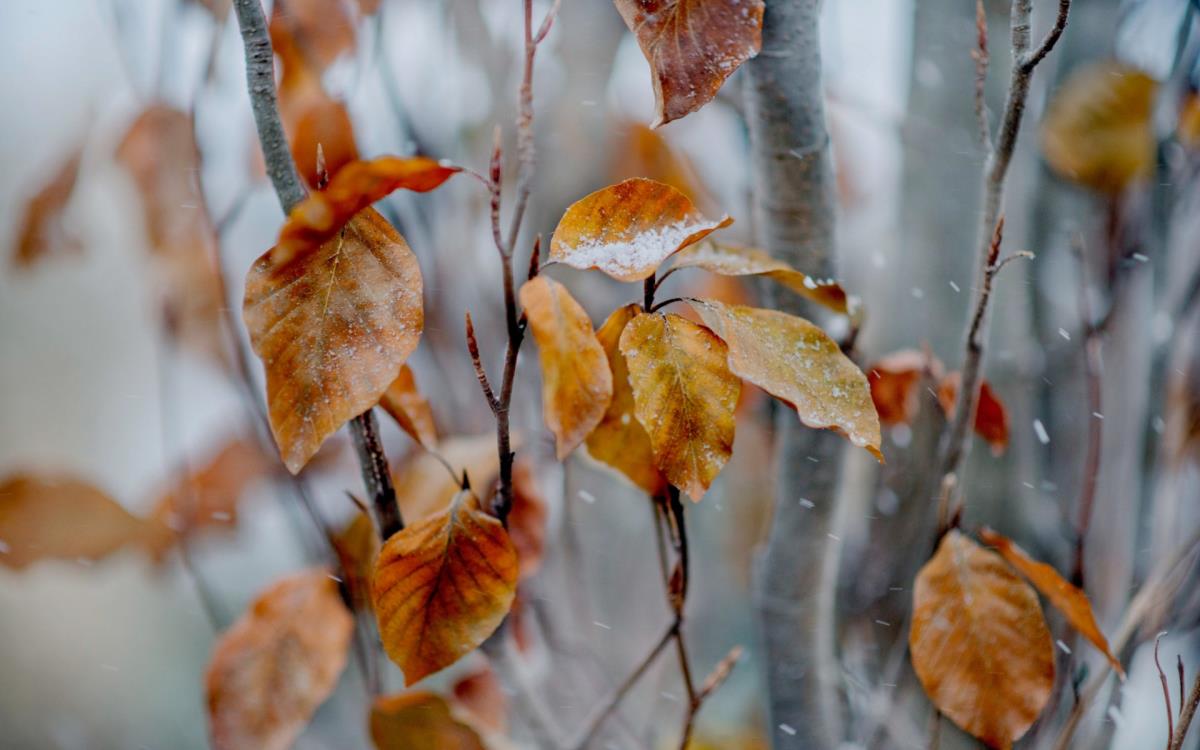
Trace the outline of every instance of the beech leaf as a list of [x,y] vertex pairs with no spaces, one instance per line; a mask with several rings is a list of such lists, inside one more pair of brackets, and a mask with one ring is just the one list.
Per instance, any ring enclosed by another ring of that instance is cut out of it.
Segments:
[[[999,456],[1005,452],[1009,441],[1009,423],[1007,411],[1003,403],[987,381],[982,379],[974,425],[974,431],[989,443],[993,455]],[[938,399],[948,418],[954,414],[961,382],[961,373],[956,371],[950,373],[943,378],[938,387]]]
[[472,716],[481,727],[493,732],[503,733],[507,728],[508,706],[508,698],[499,679],[490,666],[485,666],[458,679],[451,688],[456,703]]
[[741,385],[726,363],[727,347],[711,330],[674,314],[642,313],[629,322],[620,338],[620,350],[626,359],[637,418],[648,434],[657,466],[670,482],[698,502],[731,455],[735,430],[735,412]]
[[374,573],[375,561],[381,545],[375,526],[369,514],[364,510],[360,510],[344,528],[332,535],[330,541],[338,560],[351,601],[357,610],[369,609],[371,605],[371,584]]
[[[393,480],[403,517],[410,523],[430,516],[446,509],[459,491],[463,473],[467,474],[469,486],[483,489],[499,472],[499,460],[494,433],[474,436],[456,436],[442,440],[434,451],[419,450],[405,458],[393,471]],[[512,446],[515,451],[520,442],[519,435],[513,434]]]
[[285,266],[278,265],[273,249],[256,260],[246,280],[244,316],[254,350],[266,365],[267,397],[271,427],[285,463],[293,474],[303,468],[327,437],[347,422],[378,403],[417,344],[423,325],[421,274],[417,262],[404,239],[372,208],[355,215],[341,233],[314,251]]
[[532,461],[519,459],[513,465],[513,502],[507,519],[509,535],[516,551],[519,564],[519,580],[526,580],[540,569],[544,554],[547,517],[548,513],[546,502],[538,486]]
[[733,223],[727,215],[716,221],[704,217],[682,192],[666,184],[642,178],[633,178],[591,193],[570,206],[564,214],[554,232],[550,250],[551,259],[581,269],[595,268],[620,281],[640,281],[653,275],[664,260],[685,247],[702,239],[715,230]]
[[651,127],[657,127],[682,117],[700,108],[715,96],[723,83],[741,64],[758,53],[762,45],[763,0],[616,0],[615,4],[627,26],[634,34],[650,66],[656,101],[656,117]]
[[914,583],[913,614],[909,642],[914,670],[934,706],[964,730],[994,748],[1008,748],[1029,729],[1045,707],[1053,689],[1055,668],[1053,643],[1035,592],[995,553],[981,547],[954,529],[945,534],[934,556],[922,567]]
[[16,267],[28,267],[46,256],[78,253],[82,246],[80,239],[66,229],[63,220],[64,211],[74,191],[82,158],[82,148],[77,148],[70,153],[68,157],[28,201],[25,207],[12,260]]
[[733,372],[793,407],[804,424],[815,429],[832,429],[846,437],[856,446],[865,448],[881,462],[879,423],[866,377],[829,336],[817,326],[804,319],[773,310],[726,304],[710,300],[695,300],[690,302],[705,322],[727,345],[729,367]]
[[437,432],[431,406],[418,389],[413,372],[407,364],[401,368],[399,375],[384,393],[379,404],[413,440],[423,447],[431,448],[437,445]]
[[557,458],[562,461],[583,441],[604,416],[612,397],[613,383],[605,352],[596,337],[588,315],[562,284],[543,276],[537,276],[524,284],[519,291],[519,297],[534,338],[538,344],[543,384],[543,413],[548,427],[555,434]]
[[906,349],[893,352],[882,357],[867,368],[867,374],[871,389],[871,396],[881,423],[888,426],[901,424],[910,425],[919,410],[918,386],[926,369],[930,370],[931,377],[937,379],[942,377],[942,365],[939,361],[916,349]]
[[325,570],[315,569],[288,576],[267,588],[219,639],[212,654],[205,677],[209,725],[214,748],[221,750],[284,750],[291,747],[316,710],[332,692],[345,665],[354,622],[342,602],[336,585]]
[[656,464],[649,436],[635,414],[635,402],[626,360],[620,349],[620,338],[628,323],[641,313],[641,306],[631,303],[615,310],[597,332],[596,336],[606,354],[613,384],[613,396],[600,422],[587,438],[586,445],[589,456],[615,469],[652,497],[665,491],[666,481]]
[[986,527],[978,532],[981,540],[995,549],[1010,564],[1031,582],[1066,618],[1073,628],[1090,641],[1106,658],[1123,680],[1126,674],[1120,663],[1110,650],[1107,640],[1097,624],[1091,603],[1084,592],[1061,577],[1055,569],[1049,565],[1035,560],[1023,549],[1010,539]]
[[474,729],[454,716],[448,704],[441,696],[421,690],[376,698],[372,706],[370,718],[370,735],[377,750],[487,750],[483,741]]
[[483,512],[469,490],[460,493],[448,509],[410,525],[387,540],[377,559],[373,595],[379,631],[387,655],[402,669],[406,686],[445,668],[481,644],[498,627],[513,603],[518,575],[518,559],[511,539],[499,520]]

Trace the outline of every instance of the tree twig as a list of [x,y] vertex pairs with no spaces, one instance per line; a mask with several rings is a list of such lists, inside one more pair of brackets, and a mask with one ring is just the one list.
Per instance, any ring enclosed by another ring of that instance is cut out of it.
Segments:
[[[1190,725],[1200,704],[1200,673],[1198,673],[1186,702],[1182,703],[1179,721],[1170,745],[1170,750],[1182,750]],[[1184,700],[1181,692],[1181,702]]]
[[[1155,666],[1158,672],[1163,693],[1166,713],[1168,730],[1167,735],[1167,750],[1170,750],[1173,743],[1174,733],[1174,718],[1168,684],[1165,672],[1163,671],[1159,657],[1159,647],[1161,639],[1166,631],[1159,633],[1155,639],[1153,654]],[[1180,699],[1182,702],[1183,698],[1181,693]]]
[[1083,239],[1076,234],[1076,252],[1079,265],[1080,285],[1078,296],[1079,314],[1084,333],[1084,372],[1087,395],[1088,423],[1087,445],[1082,486],[1077,507],[1078,512],[1072,574],[1072,581],[1082,589],[1085,583],[1085,546],[1090,527],[1093,508],[1098,485],[1103,434],[1102,397],[1101,332],[1093,318],[1088,296],[1089,292],[1086,275],[1086,265],[1081,244]]

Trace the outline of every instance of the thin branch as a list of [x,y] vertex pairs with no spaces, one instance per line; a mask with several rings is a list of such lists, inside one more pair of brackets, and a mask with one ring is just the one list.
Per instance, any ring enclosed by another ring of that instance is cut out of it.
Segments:
[[654,299],[657,288],[656,280],[654,273],[644,281],[643,290],[643,309],[646,313],[654,310]]
[[1085,260],[1082,247],[1082,238],[1076,234],[1074,245],[1079,264],[1080,288],[1078,292],[1078,302],[1079,314],[1084,332],[1084,351],[1085,379],[1087,394],[1088,430],[1083,482],[1077,507],[1078,511],[1072,580],[1078,587],[1083,588],[1085,580],[1085,546],[1089,531],[1097,488],[1101,457],[1103,421],[1097,416],[1102,414],[1102,388],[1101,333],[1094,320],[1089,302]]
[[[1182,707],[1178,724],[1170,745],[1170,750],[1182,750],[1190,725],[1200,704],[1200,673],[1198,673],[1186,702]],[[1181,693],[1181,702],[1183,697]]]
[[490,408],[495,413],[498,408],[498,403],[483,365],[481,361],[479,348],[471,317],[468,311],[465,316],[465,326],[467,346],[478,381]]
[[990,62],[988,47],[988,32],[986,11],[982,0],[977,0],[976,9],[977,48],[971,52],[976,65],[975,86],[975,113],[978,125],[980,142],[986,152],[991,153],[993,149],[989,119],[985,95],[987,74]]
[[690,740],[695,719],[702,705],[709,696],[725,682],[741,657],[743,650],[741,646],[735,646],[717,665],[705,680],[690,706],[685,721],[681,737],[680,750],[686,750]]
[[1054,47],[1065,30],[1068,20],[1071,0],[1059,0],[1058,12],[1053,26],[1034,52],[1020,61],[1020,67],[1027,73],[1031,73],[1036,66],[1045,58]]
[[[1155,666],[1158,672],[1163,693],[1167,718],[1167,725],[1168,729],[1167,736],[1167,750],[1170,750],[1173,743],[1174,733],[1174,717],[1172,709],[1167,678],[1159,659],[1159,647],[1161,639],[1167,632],[1159,632],[1155,639],[1153,654]],[[1181,693],[1180,699],[1182,702],[1183,698]]]

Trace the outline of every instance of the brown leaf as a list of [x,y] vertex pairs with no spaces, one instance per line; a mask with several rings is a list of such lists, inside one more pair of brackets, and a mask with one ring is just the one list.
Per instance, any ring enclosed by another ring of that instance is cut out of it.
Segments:
[[497,519],[481,511],[470,491],[462,491],[447,510],[418,522],[393,535],[384,545],[377,560],[374,582],[375,611],[383,645],[389,657],[403,670],[406,686],[444,668],[479,646],[500,624],[513,602],[518,574],[518,559],[509,535]]
[[1125,673],[1120,663],[1110,650],[1107,640],[1096,622],[1090,601],[1084,592],[1061,577],[1053,567],[1033,559],[1015,542],[986,527],[979,530],[980,539],[986,544],[996,549],[1004,559],[1023,575],[1064,615],[1071,626],[1091,642],[1108,660],[1114,669],[1123,679]]
[[627,324],[641,313],[641,307],[635,303],[616,309],[595,334],[606,354],[613,384],[613,397],[601,421],[587,437],[586,446],[590,457],[615,469],[650,495],[659,495],[665,491],[666,480],[656,466],[649,436],[635,415],[635,403],[626,360],[620,349],[620,338]]
[[351,50],[355,47],[354,17],[350,5],[344,0],[288,0],[274,4],[269,25],[272,47],[284,61],[285,67],[290,63],[294,66],[301,65],[319,75],[342,54]]
[[562,284],[543,276],[536,276],[521,287],[519,297],[534,338],[538,344],[543,384],[543,413],[548,427],[555,434],[557,458],[562,461],[583,441],[604,416],[612,397],[613,389],[612,378],[604,350],[597,339],[588,315]]
[[254,350],[265,363],[271,427],[285,463],[293,474],[303,467],[326,439],[348,421],[378,403],[417,344],[423,325],[423,300],[420,267],[404,239],[372,208],[358,213],[338,236],[288,266],[277,265],[273,248],[258,259],[248,273],[243,314]]
[[281,114],[293,157],[300,174],[312,188],[320,184],[321,178],[317,155],[319,145],[324,158],[325,173],[336,176],[342,168],[357,161],[359,157],[350,116],[344,104],[331,98],[320,88],[309,90],[302,94],[289,95],[290,100],[283,99],[287,88],[281,84]]
[[74,254],[81,250],[82,245],[79,239],[67,230],[63,222],[64,211],[74,191],[82,158],[82,148],[75,148],[51,177],[26,203],[12,261],[16,267],[29,267],[46,256]]
[[[977,434],[988,442],[993,454],[999,456],[1005,452],[1009,439],[1009,427],[1007,411],[1003,403],[987,381],[982,379],[980,390],[974,429]],[[954,414],[961,381],[961,372],[954,371],[944,377],[938,387],[938,399],[948,418]]]
[[879,359],[866,369],[873,402],[882,425],[911,424],[919,409],[918,387],[926,368],[940,364],[934,360],[930,361],[924,352],[912,348],[893,352]]
[[915,581],[910,645],[913,667],[932,703],[958,726],[994,748],[1008,748],[1027,731],[1046,705],[1054,686],[1054,657],[1052,640],[1035,592],[995,553],[987,551],[954,529],[945,534],[935,555],[922,568]]
[[616,6],[626,24],[634,34],[650,66],[656,101],[656,118],[651,127],[657,127],[682,117],[700,108],[715,96],[723,83],[742,63],[756,55],[761,49],[764,0],[615,0]]
[[18,570],[44,559],[97,561],[125,547],[141,544],[148,527],[143,520],[131,514],[105,493],[90,484],[72,477],[18,473],[0,482],[0,564]]
[[449,706],[443,698],[430,692],[415,691],[376,698],[372,706],[370,718],[370,734],[377,750],[486,750],[484,743],[476,731],[467,724],[454,717]]
[[[458,492],[463,472],[467,473],[470,487],[486,488],[499,471],[499,460],[494,432],[476,436],[458,436],[445,439],[437,445],[436,456],[431,451],[418,451],[407,457],[393,472],[394,484],[403,517],[410,523],[430,516],[446,509]],[[513,435],[514,451],[519,443],[518,436]],[[453,470],[449,471],[438,457],[445,461]]]
[[1158,83],[1143,71],[1112,61],[1101,61],[1084,66],[1073,72],[1052,99],[1042,125],[1041,137],[1044,156],[1052,169],[1060,176],[1103,192],[1118,192],[1131,183],[1149,177],[1154,167],[1155,144],[1151,119]]
[[454,683],[452,690],[455,701],[461,706],[483,727],[493,732],[504,733],[507,725],[508,699],[496,674],[490,667],[485,665],[480,669],[462,677]]
[[336,235],[355,214],[398,189],[425,192],[435,189],[461,169],[424,157],[404,157],[386,156],[367,161],[353,161],[338,170],[324,189],[313,193],[293,207],[279,234],[275,250],[277,261],[280,265],[286,265],[296,258],[318,247]]
[[860,304],[857,298],[849,296],[837,282],[832,280],[815,280],[759,249],[737,246],[709,240],[692,246],[680,252],[674,260],[672,268],[698,267],[723,276],[764,276],[777,282],[790,290],[835,312],[855,317],[859,315]]
[[613,148],[616,157],[610,164],[609,179],[615,181],[636,177],[643,177],[674,186],[696,203],[705,205],[707,196],[695,170],[687,158],[671,146],[661,131],[654,130],[641,123],[628,122],[617,125],[614,130],[617,141]]
[[437,432],[432,410],[429,403],[418,390],[412,370],[407,364],[401,368],[399,375],[383,394],[380,405],[414,441],[427,449],[437,446]]
[[360,510],[342,530],[332,535],[331,544],[338,558],[346,587],[356,610],[364,610],[371,608],[371,586],[374,573],[375,563],[381,544],[374,524],[368,512]]
[[672,484],[685,492],[695,501],[699,500],[731,455],[735,429],[735,411],[741,384],[726,364],[727,346],[710,330],[674,314],[642,313],[627,324],[619,342],[621,352],[626,358],[637,418],[647,431],[658,468]]
[[819,327],[801,318],[772,310],[724,304],[709,300],[697,300],[690,302],[707,324],[727,345],[729,367],[733,372],[793,407],[804,424],[815,429],[832,429],[846,437],[856,446],[865,448],[881,461],[879,420],[875,410],[866,376]]
[[642,178],[633,178],[592,193],[569,206],[555,230],[550,249],[551,259],[581,269],[597,268],[617,280],[629,282],[642,280],[654,275],[660,264],[673,254],[733,221],[727,216],[713,222],[701,214],[684,194],[669,185]]
[[336,585],[325,570],[315,569],[291,575],[268,587],[219,639],[212,654],[205,677],[209,724],[213,745],[220,750],[284,750],[292,745],[317,709],[332,692],[345,665],[354,625],[350,613],[345,609]]
[[519,459],[513,465],[513,503],[508,516],[508,530],[519,561],[519,578],[523,580],[533,575],[540,568],[544,554],[547,516],[546,502],[538,486],[532,461]]

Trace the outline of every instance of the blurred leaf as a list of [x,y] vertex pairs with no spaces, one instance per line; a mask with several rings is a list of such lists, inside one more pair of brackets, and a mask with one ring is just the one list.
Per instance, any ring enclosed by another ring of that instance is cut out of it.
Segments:
[[[403,516],[409,523],[426,518],[447,508],[459,491],[463,472],[467,473],[470,487],[485,488],[500,470],[495,433],[475,436],[457,436],[444,439],[437,445],[436,452],[421,451],[411,454],[395,468],[393,476],[397,497]],[[518,435],[513,435],[512,446],[515,450],[520,441]],[[450,469],[443,464],[443,459]]]
[[190,0],[191,2],[204,8],[213,16],[214,20],[219,22],[225,19],[231,8],[232,0]]
[[735,411],[741,383],[726,364],[727,346],[710,330],[674,314],[642,313],[628,323],[620,339],[620,349],[626,360],[635,406],[635,414],[648,434],[658,467],[670,482],[698,502],[731,455],[735,429]]
[[351,5],[345,0],[288,0],[274,4],[269,25],[272,47],[286,64],[301,65],[319,75],[342,54],[351,51],[355,45],[354,17]]
[[980,539],[986,544],[996,549],[1004,559],[1023,575],[1064,615],[1071,626],[1091,642],[1107,659],[1123,680],[1125,673],[1120,663],[1111,652],[1106,638],[1097,625],[1090,601],[1084,592],[1063,579],[1053,567],[1033,559],[1019,546],[1009,539],[986,527],[979,530]]
[[945,534],[936,552],[918,574],[914,585],[913,616],[909,641],[913,667],[932,703],[958,726],[990,746],[1007,749],[1028,730],[1044,708],[1053,689],[1055,664],[1052,640],[1035,593],[996,553],[987,551],[954,529]]
[[866,376],[819,327],[801,318],[771,310],[724,304],[709,300],[696,300],[691,303],[707,325],[727,344],[729,367],[733,372],[793,407],[804,424],[814,429],[831,429],[846,437],[856,446],[865,448],[881,461],[879,420],[875,410]]
[[319,184],[322,176],[318,164],[318,145],[324,158],[324,172],[336,176],[342,168],[359,160],[359,153],[355,141],[352,122],[344,104],[331,98],[320,88],[293,93],[281,83],[281,113],[286,132],[289,136],[291,151],[300,175],[313,187]]
[[1180,107],[1177,126],[1177,135],[1180,142],[1186,147],[1192,149],[1200,147],[1200,94],[1193,92],[1186,97]]
[[402,669],[407,686],[454,663],[482,643],[497,628],[509,610],[515,594],[518,574],[518,561],[512,541],[499,521],[479,509],[477,500],[467,491],[461,492],[447,510],[410,525],[387,540],[378,556],[374,581],[375,610],[383,645],[389,657]]
[[284,461],[291,473],[299,472],[331,433],[378,403],[417,344],[423,325],[422,279],[417,262],[404,239],[372,208],[358,213],[337,237],[292,263],[280,267],[273,248],[255,262],[247,278],[243,316],[255,351],[266,365],[267,397],[272,429]]
[[479,725],[492,732],[502,733],[506,731],[508,708],[508,699],[499,680],[491,667],[486,665],[458,679],[453,685],[452,690],[455,701],[473,717]]
[[381,544],[373,522],[369,514],[365,511],[360,510],[349,524],[332,536],[331,543],[339,561],[345,584],[355,609],[361,611],[372,607],[371,588],[376,560]]
[[[997,456],[1004,454],[1009,441],[1009,425],[1007,411],[1003,403],[987,381],[982,379],[974,427],[975,432],[989,443],[993,454]],[[938,387],[938,397],[940,403],[948,418],[954,414],[961,382],[961,373],[956,371],[950,373],[943,378]]]
[[533,466],[530,461],[518,459],[513,465],[513,503],[507,519],[509,535],[516,552],[519,564],[519,578],[523,580],[533,575],[541,566],[544,554],[547,516],[546,502],[538,486]]
[[660,264],[674,253],[732,222],[728,215],[715,222],[704,217],[684,194],[669,185],[642,178],[633,178],[592,193],[569,206],[555,230],[550,250],[551,259],[581,269],[596,268],[620,281],[639,281],[654,275]]
[[414,441],[425,448],[431,448],[437,445],[438,438],[432,410],[429,403],[418,390],[412,370],[407,364],[401,368],[399,375],[383,394],[380,405]]
[[370,734],[377,750],[487,750],[476,730],[452,715],[449,705],[438,695],[421,690],[376,698],[372,706],[370,718]]
[[538,344],[543,384],[543,414],[547,425],[556,437],[556,454],[561,462],[580,444],[602,419],[612,398],[613,383],[605,353],[595,335],[588,315],[562,284],[543,276],[537,276],[524,284],[519,291],[519,297],[534,338]]
[[213,651],[205,677],[210,732],[214,748],[221,750],[284,750],[293,744],[316,710],[332,692],[345,665],[354,622],[342,602],[336,585],[325,570],[315,569],[287,576],[266,589],[220,638]]
[[1111,60],[1089,64],[1073,71],[1052,99],[1042,125],[1042,150],[1049,165],[1059,176],[1103,192],[1119,192],[1131,183],[1148,178],[1153,169],[1155,147],[1151,116],[1158,85],[1154,79],[1137,69]]
[[937,359],[928,357],[924,352],[913,349],[897,350],[882,357],[867,368],[867,374],[871,389],[872,399],[882,425],[911,424],[919,409],[918,388],[925,370],[929,368],[931,376],[935,379],[941,378],[942,365]]
[[616,6],[626,24],[634,34],[651,68],[656,101],[656,117],[651,127],[657,127],[682,117],[700,108],[715,96],[723,83],[743,62],[755,56],[760,51],[764,5],[763,0],[615,0]]
[[597,332],[596,336],[606,355],[613,385],[613,396],[604,417],[587,438],[587,450],[591,457],[615,469],[651,496],[665,492],[666,481],[657,468],[649,437],[635,414],[635,403],[625,356],[621,353],[619,343],[627,324],[641,313],[641,307],[635,303],[616,309]]
[[613,182],[635,177],[641,177],[674,186],[695,203],[706,204],[706,194],[701,185],[699,177],[688,159],[671,146],[662,133],[637,122],[624,122],[614,127],[615,143],[612,150],[616,157],[610,164],[609,179]]
[[74,254],[80,252],[82,245],[79,239],[68,231],[63,222],[64,211],[74,192],[82,157],[82,147],[77,147],[71,151],[66,159],[50,178],[26,203],[12,260],[16,267],[28,267],[47,256]]

